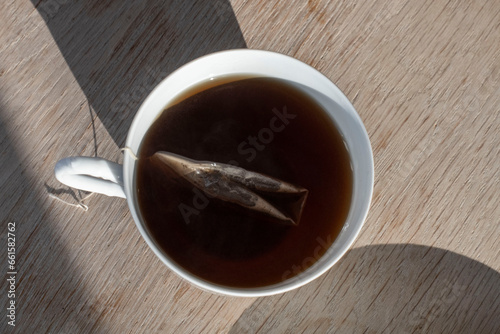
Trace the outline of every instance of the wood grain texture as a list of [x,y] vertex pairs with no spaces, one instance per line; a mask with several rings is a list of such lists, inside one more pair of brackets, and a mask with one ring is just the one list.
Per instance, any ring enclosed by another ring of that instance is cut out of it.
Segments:
[[[6,271],[7,222],[16,221],[18,271],[16,328],[9,326],[2,310],[0,325],[1,333],[467,333],[500,333],[500,210],[498,204],[500,181],[500,0],[374,1],[212,1],[85,1],[59,0],[5,1],[0,12],[0,181],[2,192],[0,204],[2,267]],[[90,207],[87,212],[52,199],[50,192],[73,204],[86,195],[60,185],[52,176],[56,160],[71,155],[97,156],[121,162],[120,150],[135,111],[157,82],[188,60],[219,50],[244,47],[269,50],[291,55],[317,68],[339,86],[353,103],[364,122],[371,139],[375,161],[374,197],[368,219],[352,250],[326,274],[303,288],[278,296],[254,299],[228,298],[198,290],[171,273],[154,255],[139,235],[124,201],[95,194],[84,201]],[[7,281],[1,280],[0,308],[7,307]]]

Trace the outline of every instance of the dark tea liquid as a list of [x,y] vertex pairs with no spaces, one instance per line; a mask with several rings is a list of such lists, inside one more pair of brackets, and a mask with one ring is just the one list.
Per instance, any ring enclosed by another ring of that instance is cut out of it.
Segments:
[[[169,257],[191,273],[205,280],[218,284],[235,287],[258,287],[280,282],[305,270],[322,256],[341,231],[349,210],[352,191],[352,174],[349,155],[340,133],[322,108],[310,97],[285,81],[267,78],[226,78],[221,81],[209,81],[188,91],[162,113],[148,131],[141,145],[136,180],[139,207],[150,235]],[[171,175],[167,175],[150,163],[149,157],[158,151],[166,151],[197,160],[234,164],[251,171],[265,174],[308,189],[309,193],[299,226],[288,226],[258,219],[238,206],[205,196],[201,191]]]

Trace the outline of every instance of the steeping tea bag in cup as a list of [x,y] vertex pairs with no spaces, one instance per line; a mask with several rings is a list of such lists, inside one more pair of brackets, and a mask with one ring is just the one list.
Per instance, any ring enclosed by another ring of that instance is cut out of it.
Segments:
[[[233,165],[220,163],[194,160],[175,154],[163,151],[158,151],[150,157],[151,161],[160,173],[172,174],[185,180],[205,193],[208,197],[233,204],[240,207],[244,213],[261,216],[271,221],[289,225],[298,225],[308,194],[308,190],[269,176],[247,170]],[[279,203],[279,208],[275,203]]]
[[[325,273],[345,254],[359,233],[365,221],[373,190],[373,158],[369,138],[360,117],[345,95],[326,77],[310,66],[290,57],[267,51],[245,49],[224,51],[204,56],[185,65],[165,78],[142,103],[130,127],[125,145],[132,154],[125,154],[122,165],[94,157],[69,157],[58,161],[55,170],[56,179],[71,187],[126,199],[132,217],[145,241],[159,259],[174,273],[196,286],[213,293],[242,297],[268,296],[296,289]],[[218,162],[236,161],[244,169]],[[193,161],[171,153],[178,153],[187,157],[215,162]]]

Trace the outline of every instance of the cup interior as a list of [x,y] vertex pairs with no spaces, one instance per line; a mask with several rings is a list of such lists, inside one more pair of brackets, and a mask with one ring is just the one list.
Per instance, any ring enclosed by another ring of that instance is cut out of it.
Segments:
[[348,216],[341,232],[323,256],[304,272],[280,283],[266,287],[252,288],[237,288],[221,286],[197,278],[171,260],[158,246],[147,230],[140,213],[135,190],[136,186],[135,180],[136,162],[131,155],[126,154],[124,158],[124,182],[127,201],[133,217],[140,232],[155,254],[170,268],[179,275],[200,288],[216,293],[235,296],[265,296],[285,292],[306,284],[319,276],[332,267],[353,243],[365,220],[371,200],[373,185],[373,159],[371,147],[367,133],[359,116],[352,105],[345,96],[329,79],[313,68],[293,58],[273,52],[246,49],[225,51],[202,57],[183,66],[166,78],[154,89],[141,106],[135,117],[128,134],[126,145],[137,155],[142,140],[150,126],[175,97],[191,87],[211,79],[223,76],[236,76],[271,77],[284,80],[300,89],[317,101],[324,109],[340,131],[350,156],[353,175],[353,192]]

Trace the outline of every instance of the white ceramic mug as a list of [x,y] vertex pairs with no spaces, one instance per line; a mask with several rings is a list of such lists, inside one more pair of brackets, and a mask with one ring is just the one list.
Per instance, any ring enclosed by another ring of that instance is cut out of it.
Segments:
[[145,227],[138,205],[135,188],[137,161],[129,154],[125,154],[123,166],[99,158],[83,157],[69,157],[58,162],[55,169],[56,178],[66,185],[88,191],[126,198],[130,210],[137,227],[151,249],[169,268],[182,277],[200,288],[225,295],[253,297],[271,295],[291,290],[306,284],[321,275],[334,265],[346,252],[355,240],[365,220],[372,196],[374,173],[372,150],[367,133],[360,118],[352,105],[345,96],[330,80],[313,68],[293,58],[280,54],[266,51],[242,49],[219,52],[199,58],[181,67],[166,78],[154,89],[141,106],[134,119],[128,133],[126,144],[137,156],[144,135],[158,116],[173,99],[190,87],[214,78],[231,75],[245,75],[280,78],[289,81],[313,97],[327,112],[337,126],[343,137],[349,151],[353,173],[353,190],[350,210],[342,231],[323,256],[303,272],[280,283],[264,287],[252,288],[238,288],[222,286],[205,281],[195,276],[174,262],[156,243]]

